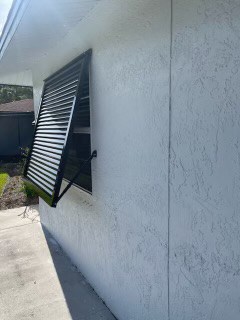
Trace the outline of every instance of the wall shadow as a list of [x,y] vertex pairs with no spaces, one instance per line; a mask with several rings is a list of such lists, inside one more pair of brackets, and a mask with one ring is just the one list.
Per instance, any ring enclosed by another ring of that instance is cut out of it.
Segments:
[[116,319],[111,312],[104,303],[99,297],[83,276],[73,264],[72,264],[70,259],[65,254],[60,246],[52,236],[48,230],[42,224],[42,227],[45,237],[59,281],[63,291],[69,311],[73,320],[116,320]]

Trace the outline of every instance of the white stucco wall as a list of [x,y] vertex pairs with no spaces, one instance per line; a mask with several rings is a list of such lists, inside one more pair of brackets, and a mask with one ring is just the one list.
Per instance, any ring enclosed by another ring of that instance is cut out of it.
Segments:
[[88,48],[93,48],[91,75],[92,148],[98,150],[98,157],[93,163],[93,196],[87,195],[74,187],[58,205],[57,209],[50,209],[43,201],[39,202],[42,222],[56,238],[98,293],[119,319],[167,319],[167,196],[168,148],[169,84],[170,4],[165,1],[154,0],[144,1],[135,0],[127,1],[102,1],[88,17],[61,43],[41,61],[33,72],[36,102],[39,98],[43,79]]
[[[40,207],[42,222],[49,229],[106,303],[120,320],[168,320],[168,301],[169,305],[169,320],[238,320],[240,316],[240,267],[239,196],[240,180],[239,141],[240,123],[238,106],[239,96],[239,54],[240,42],[239,1],[207,0],[173,0],[172,71],[171,109],[169,109],[170,39],[171,15],[170,0],[103,0],[58,46],[48,53],[33,71],[36,103],[40,96],[43,79],[88,48],[93,47],[91,79],[92,147],[98,149],[98,157],[93,163],[93,196],[88,195],[73,187],[59,204],[57,209],[51,209],[41,200]],[[168,148],[169,140],[171,145],[170,180],[168,180]],[[168,274],[168,244],[170,256]],[[169,136],[169,115],[171,126]]]
[[171,161],[170,228],[170,297],[171,319],[184,320],[192,319],[197,320],[240,320],[240,175],[240,111],[239,107],[240,97],[240,19],[240,2],[236,0],[227,1],[219,0],[178,1],[174,0],[173,15],[172,110]]

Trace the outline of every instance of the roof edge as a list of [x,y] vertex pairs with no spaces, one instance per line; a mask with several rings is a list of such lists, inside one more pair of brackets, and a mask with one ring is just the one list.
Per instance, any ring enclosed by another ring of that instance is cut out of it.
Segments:
[[1,60],[4,54],[4,53],[8,46],[17,28],[26,9],[30,0],[14,0],[10,10],[1,35],[0,40],[0,60]]

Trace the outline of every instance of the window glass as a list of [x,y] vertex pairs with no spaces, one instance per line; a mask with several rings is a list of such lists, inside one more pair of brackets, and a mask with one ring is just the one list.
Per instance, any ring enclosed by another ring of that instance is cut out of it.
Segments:
[[[90,125],[90,110],[89,87],[89,69],[84,70],[84,80],[82,88],[80,88],[81,92],[81,96],[80,103],[76,106],[75,115],[73,121],[74,130],[70,138],[70,143],[68,157],[65,169],[64,178],[70,181],[79,170],[80,166],[83,162],[85,160],[89,158],[91,154],[91,148]],[[78,178],[74,184],[90,192],[92,191],[91,166],[91,162],[83,168],[82,167],[81,173]]]

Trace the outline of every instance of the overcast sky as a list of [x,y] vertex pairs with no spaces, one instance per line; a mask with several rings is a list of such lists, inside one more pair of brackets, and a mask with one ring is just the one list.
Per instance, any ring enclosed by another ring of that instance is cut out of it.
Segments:
[[0,0],[0,35],[1,33],[3,28],[8,14],[10,8],[12,3],[12,0]]

